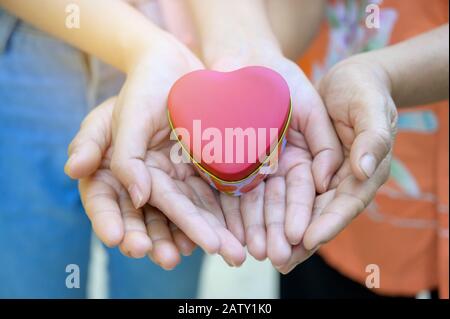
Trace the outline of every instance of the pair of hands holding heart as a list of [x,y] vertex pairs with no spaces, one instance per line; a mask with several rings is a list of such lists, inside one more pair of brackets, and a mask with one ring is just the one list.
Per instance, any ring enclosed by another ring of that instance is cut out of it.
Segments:
[[[88,115],[70,146],[66,174],[80,180],[79,187],[82,201],[97,236],[108,246],[118,246],[125,255],[136,258],[148,256],[163,268],[171,269],[178,264],[181,255],[190,255],[197,245],[209,253],[219,253],[230,266],[240,266],[245,260],[245,245],[251,255],[260,260],[268,257],[279,271],[285,273],[310,256],[323,243],[331,239],[351,221],[368,203],[376,190],[386,179],[386,169],[370,158],[368,174],[360,164],[361,156],[374,153],[363,147],[375,147],[373,143],[363,144],[368,137],[360,136],[380,126],[377,115],[371,117],[375,120],[354,121],[365,116],[366,104],[358,100],[352,104],[348,91],[340,90],[341,80],[347,80],[350,89],[358,90],[358,81],[348,82],[352,72],[338,71],[323,80],[320,87],[323,99],[332,101],[326,108],[319,94],[298,67],[279,53],[257,56],[220,59],[207,66],[213,70],[228,71],[251,65],[266,66],[282,74],[290,87],[293,109],[286,148],[280,158],[278,170],[255,189],[239,197],[233,197],[215,192],[197,175],[190,164],[174,164],[170,159],[170,150],[174,142],[169,139],[170,129],[167,117],[167,96],[174,82],[187,73],[204,68],[203,64],[183,46],[174,43],[142,55],[135,65],[118,97],[112,98],[96,108]],[[390,150],[390,144],[385,143],[386,148],[375,159],[383,159]],[[353,141],[364,146],[354,150]]]

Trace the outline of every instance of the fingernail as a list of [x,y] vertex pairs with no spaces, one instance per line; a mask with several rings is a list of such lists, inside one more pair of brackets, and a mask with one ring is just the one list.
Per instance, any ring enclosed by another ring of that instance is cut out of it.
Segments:
[[64,167],[64,172],[68,175],[70,176],[70,171],[71,167],[76,160],[77,154],[75,153],[73,153],[69,158],[66,163]]
[[236,267],[231,263],[233,262],[226,260],[224,257],[223,259],[228,266],[231,267]]
[[231,262],[231,263],[233,267],[240,267],[241,264],[236,263],[233,259]]
[[142,203],[143,197],[142,192],[136,184],[132,184],[128,189],[128,191],[131,197],[133,204],[137,210],[139,208],[144,204]]
[[281,266],[275,267],[277,271],[283,275],[286,275],[290,273],[298,264],[296,262],[295,264],[288,266]]
[[364,155],[363,155],[360,160],[360,166],[363,171],[368,178],[370,178],[374,173],[376,169],[377,162],[375,157],[372,154],[368,153]]
[[276,266],[274,267],[279,273],[284,274],[283,270],[282,272],[283,267],[281,266]]

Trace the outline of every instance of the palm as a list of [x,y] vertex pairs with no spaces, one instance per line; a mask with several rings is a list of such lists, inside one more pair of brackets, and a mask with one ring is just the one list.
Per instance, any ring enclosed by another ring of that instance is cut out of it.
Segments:
[[[161,142],[148,149],[144,159],[145,166],[150,178],[152,192],[147,205],[142,209],[136,209],[131,202],[127,191],[115,177],[110,169],[110,155],[113,151],[113,146],[106,151],[100,168],[93,175],[81,180],[80,191],[86,211],[92,221],[94,230],[103,241],[110,245],[120,244],[121,249],[127,256],[142,257],[149,250],[152,242],[157,243],[150,256],[164,267],[168,268],[177,263],[178,255],[171,243],[173,238],[176,245],[183,254],[188,254],[192,251],[194,243],[211,253],[219,252],[229,264],[238,265],[244,261],[245,257],[241,244],[225,229],[223,215],[214,193],[203,180],[196,176],[192,166],[188,164],[174,164],[170,158],[170,151],[174,143],[169,137],[161,135]],[[104,137],[104,143],[110,140],[111,130],[111,106],[114,102],[114,98],[94,110],[79,135],[80,141],[92,129]],[[170,233],[167,228],[168,220],[175,225]],[[173,257],[168,261],[160,260],[168,254]],[[165,249],[158,249],[162,244]]]
[[126,191],[108,168],[101,168],[91,176],[81,180],[79,184],[80,192],[84,207],[92,222],[93,228],[98,237],[110,248],[119,244],[119,248],[124,255],[134,258],[141,258],[147,255],[156,263],[160,265],[165,269],[172,269],[180,260],[179,253],[189,255],[196,246],[178,229],[170,226],[165,216],[158,210],[148,205],[139,210],[134,207]]
[[[376,70],[369,64],[348,60],[341,63],[334,67],[320,83],[320,91],[341,141],[344,152],[344,162],[330,183],[330,190],[317,197],[315,201],[312,220],[306,231],[302,245],[295,248],[291,260],[281,271],[287,272],[308,257],[322,244],[332,239],[350,223],[370,202],[379,187],[385,182],[389,175],[392,143],[395,136],[397,116],[395,106],[383,80],[383,74]],[[379,162],[378,166],[366,171],[361,168],[360,160],[363,155],[371,152]]]
[[[230,230],[248,246],[249,253],[259,260],[269,257],[273,264],[278,267],[287,263],[291,257],[292,249],[301,242],[305,230],[310,222],[316,191],[323,192],[327,189],[331,175],[341,163],[341,155],[338,141],[319,96],[311,84],[303,74],[296,64],[282,57],[275,58],[269,57],[255,61],[254,59],[237,64],[234,58],[228,63],[222,60],[214,66],[215,69],[229,71],[239,67],[244,67],[250,65],[262,65],[278,71],[286,80],[290,88],[293,108],[292,119],[288,133],[288,143],[280,158],[277,171],[268,177],[266,181],[250,192],[245,194],[239,198],[230,198],[226,196],[221,196],[223,210]],[[239,210],[241,219],[236,217]]]
[[168,139],[170,133],[170,129],[167,117],[167,96],[174,82],[187,73],[204,67],[201,62],[188,50],[177,43],[173,43],[168,46],[162,45],[148,55],[144,52],[136,65],[131,70],[123,87],[115,103],[112,119],[112,144],[114,148],[111,161],[111,168],[114,174],[129,191],[135,206],[140,207],[150,198],[152,181],[148,171],[145,166],[144,160],[148,149],[157,149],[163,147]]
[[[185,254],[189,254],[193,247],[192,241],[198,244],[210,252],[216,252],[215,247],[211,245],[211,238],[217,238],[220,249],[219,253],[223,256],[228,263],[235,265],[242,263],[245,257],[238,241],[225,229],[223,216],[214,194],[210,187],[200,178],[194,175],[194,171],[190,165],[184,164],[173,165],[168,155],[169,144],[167,148],[148,152],[145,161],[147,167],[153,181],[152,192],[149,202],[142,210],[134,208],[126,191],[108,168],[106,164],[93,175],[80,181],[80,191],[84,205],[92,220],[94,229],[100,238],[110,237],[111,229],[107,229],[108,234],[104,234],[105,228],[101,224],[107,219],[109,224],[123,225],[124,236],[120,243],[121,250],[126,256],[141,258],[149,249],[150,242],[158,242],[162,239],[166,240],[166,247],[174,239],[180,251]],[[168,224],[166,217],[176,226],[171,228],[172,236],[157,223]],[[114,245],[114,241],[106,240],[107,244]],[[153,246],[154,254],[158,255],[157,248]],[[170,254],[174,254],[173,246],[165,249],[171,249]]]
[[211,238],[218,238],[219,252],[229,264],[236,265],[240,264],[244,261],[245,257],[242,247],[235,237],[226,229],[224,216],[215,193],[205,181],[196,175],[191,164],[174,164],[170,157],[170,150],[174,143],[169,141],[160,149],[156,151],[151,150],[147,153],[146,164],[152,180],[152,192],[150,197],[149,204],[159,209],[176,225],[185,232],[188,237],[207,251],[214,253],[216,248],[211,246]]

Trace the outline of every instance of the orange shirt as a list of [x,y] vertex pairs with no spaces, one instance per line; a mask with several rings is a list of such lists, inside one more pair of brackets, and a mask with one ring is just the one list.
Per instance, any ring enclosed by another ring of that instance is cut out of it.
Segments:
[[[372,204],[339,235],[320,249],[320,255],[332,266],[351,279],[364,284],[368,275],[366,265],[377,264],[380,270],[380,287],[374,291],[382,294],[412,296],[423,290],[439,289],[440,297],[449,298],[449,238],[448,219],[449,181],[449,148],[448,101],[430,105],[400,110],[399,131],[394,150],[394,157],[389,181],[380,189]],[[327,12],[328,20],[322,27],[321,33],[298,64],[316,81],[337,61],[351,54],[396,43],[430,30],[448,22],[448,0],[398,0],[370,1],[380,4],[380,29],[368,29],[365,25],[367,1],[348,1],[336,0],[329,2]]]

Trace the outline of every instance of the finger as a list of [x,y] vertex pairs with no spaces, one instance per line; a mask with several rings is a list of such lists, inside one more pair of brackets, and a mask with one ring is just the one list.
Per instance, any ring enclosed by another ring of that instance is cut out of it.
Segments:
[[[395,133],[397,114],[395,106],[389,93],[375,81],[370,82],[364,81],[369,77],[374,75],[372,70],[368,70],[359,65],[357,71],[354,64],[345,62],[338,65],[330,71],[323,81],[320,89],[329,113],[337,128],[340,137],[346,147],[350,147],[350,160],[353,173],[359,180],[364,181],[372,176],[381,162],[391,150],[393,137]],[[344,79],[346,81],[338,81]]]
[[195,172],[191,164],[190,163],[176,164],[174,162],[173,166],[175,170],[177,178],[180,180],[184,180],[189,176],[194,176],[195,174]]
[[361,212],[366,208],[375,195],[376,191],[387,179],[389,175],[390,159],[390,154],[386,159],[382,161],[375,174],[369,180],[362,182],[352,175],[349,176],[340,183],[336,191],[334,199],[324,208],[322,213],[308,228],[305,234],[303,242],[306,249],[311,250],[317,246],[327,242],[336,236],[342,230]]
[[231,196],[220,192],[220,197],[221,205],[224,215],[226,222],[227,227],[234,236],[240,241],[242,245],[245,245],[245,235],[243,223],[240,208],[240,197]]
[[301,91],[297,93],[293,100],[297,102],[300,107],[298,111],[293,112],[291,127],[295,130],[303,133],[307,142],[310,151],[313,156],[312,172],[317,192],[322,193],[327,190],[332,177],[343,161],[343,156],[340,143],[322,100],[317,92],[312,85],[302,73],[304,85]]
[[123,241],[119,247],[122,253],[128,257],[137,258],[144,258],[152,248],[152,243],[147,231],[145,223],[144,216],[142,209],[136,209],[133,205],[126,191],[123,189],[119,197],[119,202],[122,213],[123,220],[125,231],[125,235]]
[[149,168],[152,177],[153,187],[149,203],[164,213],[168,219],[178,226],[192,241],[211,254],[217,253],[220,248],[220,242],[218,236],[209,224],[203,217],[197,207],[193,204],[191,200],[184,195],[170,177],[158,169],[153,168]]
[[285,234],[285,227],[286,189],[285,180],[281,177],[270,177],[266,180],[264,199],[264,212],[267,234],[267,255],[274,266],[284,265],[289,259],[291,254],[291,246],[288,241]]
[[306,249],[303,245],[304,244],[300,244],[295,246],[294,246],[292,250],[292,254],[291,258],[288,263],[284,265],[276,267],[277,271],[281,272],[280,273],[285,275],[291,272],[293,269],[313,255],[317,250],[317,249],[311,251]]
[[86,117],[81,126],[79,131],[69,146],[68,151],[69,158],[64,169],[66,174],[72,178],[77,179],[89,176],[99,168],[103,157],[110,145],[111,141],[111,128],[112,114],[115,98],[111,98],[97,107]]
[[[315,253],[319,248],[319,246],[312,250],[307,250],[304,246],[302,242],[292,248],[292,254],[288,262],[282,266],[276,267],[279,272],[283,274],[287,274],[293,270],[296,266],[302,263]],[[334,190],[325,193],[315,198],[313,213],[311,218],[312,222],[316,220],[320,215],[325,206],[334,198],[335,192]]]
[[286,177],[286,185],[287,201],[285,227],[286,231],[286,235],[290,244],[295,245],[299,244],[303,237],[305,231],[310,222],[311,218],[314,200],[316,194],[310,164],[302,164],[291,168]]
[[336,189],[343,180],[349,176],[353,174],[351,169],[351,165],[349,160],[345,160],[341,167],[332,179],[330,185],[330,189]]
[[230,231],[226,229],[222,223],[213,215],[209,212],[205,210],[201,209],[201,211],[204,217],[215,231],[219,238],[220,242],[220,246],[219,253],[227,264],[234,267],[237,267],[243,264],[246,258],[245,250],[241,243],[234,236]]
[[151,191],[151,184],[150,175],[144,162],[149,142],[157,132],[160,124],[156,121],[165,117],[158,113],[160,110],[155,110],[141,101],[133,101],[137,98],[127,98],[127,106],[122,106],[123,97],[117,100],[114,115],[115,131],[113,136],[114,140],[114,150],[111,161],[111,169],[115,175],[128,191],[136,208],[142,207],[148,201]]
[[181,261],[180,256],[171,234],[166,217],[157,209],[148,205],[144,206],[147,231],[153,243],[153,249],[149,254],[149,258],[164,269],[169,270],[173,269]]
[[205,181],[198,177],[192,176],[193,177],[188,177],[185,181],[186,184],[190,185],[191,189],[196,193],[197,197],[200,201],[200,206],[206,210],[212,213],[223,226],[227,225],[226,224],[225,219],[221,208],[215,195],[213,191]]
[[264,221],[264,191],[265,187],[264,183],[260,183],[256,188],[249,192],[242,195],[241,198],[241,209],[245,232],[246,243],[249,253],[258,260],[263,260],[267,257],[266,250],[266,233]]
[[197,204],[205,219],[215,231],[219,238],[220,242],[220,248],[219,253],[230,266],[240,266],[245,260],[245,253],[244,248],[241,244],[226,227],[225,220],[217,198],[211,188],[200,177],[188,177],[185,184],[191,189],[193,190],[201,203]]
[[167,148],[148,151],[146,155],[145,162],[146,166],[155,167],[163,171],[170,177],[174,179],[179,179],[181,178],[176,178],[178,175],[177,171],[177,167],[182,166],[189,166],[187,165],[183,165],[179,164],[175,165],[171,160],[169,155],[166,149],[171,147],[169,145]]
[[388,98],[376,91],[370,91],[360,97],[352,99],[352,103],[349,107],[351,108],[353,116],[350,120],[355,132],[356,137],[351,147],[350,158],[353,173],[359,180],[364,181],[371,177],[375,172],[378,166],[391,150],[393,146],[394,130],[390,112],[387,111]]
[[102,175],[107,175],[102,171],[98,171],[94,176],[79,180],[79,189],[81,200],[87,215],[91,221],[94,232],[98,237],[106,246],[111,247],[117,246],[122,241],[124,234],[124,226],[122,220],[120,208],[118,202],[118,196],[116,190],[109,184],[101,180]]
[[180,253],[184,256],[189,256],[192,254],[196,247],[195,243],[190,240],[175,224],[171,223],[169,223],[169,227],[171,231],[175,244],[177,247]]

